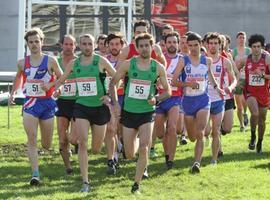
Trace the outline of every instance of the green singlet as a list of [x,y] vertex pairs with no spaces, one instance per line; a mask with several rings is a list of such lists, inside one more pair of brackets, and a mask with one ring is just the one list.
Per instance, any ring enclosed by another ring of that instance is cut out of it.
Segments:
[[132,58],[130,61],[130,65],[127,77],[128,77],[127,83],[125,91],[124,105],[123,109],[128,112],[135,113],[141,113],[150,112],[155,110],[155,106],[148,103],[148,99],[149,99],[155,95],[155,89],[157,77],[157,63],[155,60],[151,60],[151,64],[148,70],[143,70],[139,69],[136,62],[137,60],[136,58]]
[[76,59],[74,65],[73,69],[73,73],[75,74],[77,86],[77,94],[76,103],[86,106],[91,107],[97,107],[102,105],[103,104],[100,98],[106,94],[105,90],[104,83],[106,77],[106,73],[104,72],[101,73],[99,70],[99,64],[100,56],[96,54],[93,54],[93,61],[90,65],[84,66],[83,67],[80,63],[80,57]]

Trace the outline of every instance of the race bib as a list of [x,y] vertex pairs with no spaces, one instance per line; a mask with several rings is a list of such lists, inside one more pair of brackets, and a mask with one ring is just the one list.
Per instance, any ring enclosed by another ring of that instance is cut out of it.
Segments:
[[186,94],[189,95],[197,95],[203,93],[205,90],[205,81],[197,81],[198,85],[196,89],[195,87],[194,89],[190,87],[187,87],[186,90]]
[[249,85],[252,86],[264,86],[265,82],[265,79],[260,76],[261,75],[253,74],[249,74]]
[[94,77],[91,77],[87,78],[78,78],[77,80],[78,92],[79,96],[93,96],[97,95],[97,87],[96,78]]
[[66,81],[62,88],[61,89],[61,96],[75,96],[76,94],[76,80],[74,79],[70,80],[66,80]]
[[25,88],[26,86],[26,95],[28,96],[35,97],[39,97],[46,96],[46,93],[43,89],[42,91],[41,84],[45,83],[41,80],[37,80],[29,79],[31,80],[27,80],[26,83]]
[[144,80],[132,79],[131,78],[130,83],[129,92],[128,97],[138,99],[148,99],[150,92],[151,81]]

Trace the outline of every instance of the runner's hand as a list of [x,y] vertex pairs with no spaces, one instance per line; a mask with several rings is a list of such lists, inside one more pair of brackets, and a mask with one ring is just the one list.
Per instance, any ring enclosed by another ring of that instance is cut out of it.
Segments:
[[58,98],[61,94],[61,90],[59,89],[57,90],[53,93],[53,97],[56,98]]
[[14,98],[15,97],[11,94],[9,97],[8,101],[9,105],[15,105]]
[[103,104],[109,105],[107,104],[110,104],[111,100],[109,96],[107,95],[103,96],[99,99],[103,102]]
[[45,92],[49,90],[51,87],[51,83],[45,83],[47,84],[42,83],[41,85],[41,89],[45,91]]
[[226,94],[226,92],[222,89],[218,87],[216,89],[220,95],[225,96]]
[[153,97],[151,97],[148,99],[148,103],[151,105],[155,105],[156,103],[156,99],[153,95]]

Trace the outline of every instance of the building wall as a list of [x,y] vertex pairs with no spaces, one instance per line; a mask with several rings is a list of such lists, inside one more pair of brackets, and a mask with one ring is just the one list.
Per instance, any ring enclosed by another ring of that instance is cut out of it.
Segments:
[[232,37],[232,46],[235,46],[235,36],[238,31],[245,31],[248,36],[255,33],[259,33],[263,34],[266,38],[266,42],[270,42],[270,27],[268,22],[267,22],[270,17],[270,0],[256,0],[258,1],[250,0],[189,0],[189,30],[197,32],[203,35],[205,33],[211,31],[215,31],[227,34]]
[[9,0],[7,1],[0,1],[0,55],[0,72],[7,71],[16,71],[17,56],[18,34],[18,0]]

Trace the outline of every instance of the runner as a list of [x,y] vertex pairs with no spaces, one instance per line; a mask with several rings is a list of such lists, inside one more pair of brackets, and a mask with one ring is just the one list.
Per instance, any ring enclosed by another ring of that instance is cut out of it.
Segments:
[[[226,75],[232,79],[234,78],[232,67],[230,60],[222,56],[220,52],[221,48],[221,39],[220,34],[216,33],[209,33],[206,41],[208,45],[208,50],[207,55],[213,60],[213,64],[211,66],[211,70],[217,83],[220,88],[224,89],[224,91],[220,91],[223,93],[231,93],[233,88],[236,85],[231,85],[231,84],[224,86],[224,80]],[[212,157],[211,164],[216,166],[217,162],[218,154],[220,147],[220,131],[223,118],[224,114],[225,101],[224,96],[220,94],[221,93],[216,90],[211,83],[209,83],[208,88],[208,93],[210,97],[211,104],[210,109],[210,116],[209,123],[211,119],[212,125],[211,131],[212,135]]]
[[[154,43],[153,37],[147,33],[139,34],[135,39],[135,43],[139,53],[139,56],[126,61],[122,62],[111,82],[111,89],[121,79],[127,76],[127,80],[125,90],[125,97],[123,107],[121,114],[121,122],[123,125],[123,137],[126,157],[130,159],[134,158],[135,154],[139,148],[139,156],[136,169],[135,181],[131,191],[133,193],[139,191],[139,186],[148,161],[148,149],[151,142],[153,123],[153,117],[156,101],[161,101],[169,97],[171,93],[166,77],[166,74],[163,66],[151,58],[151,54]],[[158,76],[165,93],[155,98],[155,86]],[[110,90],[114,105],[118,104],[116,96],[113,89]],[[139,139],[139,147],[137,147],[136,139],[138,135]]]
[[[246,112],[247,111],[247,107],[245,99],[243,95],[243,89],[239,86],[245,82],[245,70],[243,69],[238,71],[240,72],[240,75],[239,76],[238,85],[235,90],[235,97],[237,108],[237,115],[239,120],[240,126],[240,131],[243,132],[245,131],[245,126],[249,125],[248,124],[248,116]],[[237,33],[236,38],[237,43],[237,47],[233,49],[233,58],[237,66],[238,66],[241,59],[248,57],[246,56],[250,54],[250,48],[249,48],[245,46],[246,40],[246,33],[241,31]]]
[[99,36],[97,42],[97,50],[95,50],[97,54],[102,55],[100,56],[106,57],[106,56],[108,53],[108,48],[106,44],[107,36],[108,35],[102,34],[100,35]]
[[[118,140],[118,135],[120,138],[120,131],[118,131],[118,126],[119,121],[118,117],[116,118],[113,113],[115,109],[113,105],[112,104],[108,104],[111,114],[111,118],[107,126],[106,134],[105,139],[105,143],[107,151],[107,157],[108,163],[107,161],[108,166],[107,173],[110,174],[116,174],[116,171],[118,163],[118,151],[120,152],[122,144]],[[109,61],[112,65],[115,68],[122,48],[124,44],[123,36],[117,33],[113,34],[109,34],[107,39],[109,54],[106,56]],[[109,89],[109,84],[112,77],[108,76],[106,78],[106,86],[107,94]],[[119,149],[117,152],[116,146],[118,145]]]
[[27,135],[27,144],[28,156],[32,170],[32,177],[30,181],[30,185],[38,185],[40,182],[40,177],[38,163],[37,135],[38,131],[38,126],[40,127],[42,147],[48,150],[51,146],[54,126],[54,116],[56,108],[56,103],[51,97],[54,91],[55,75],[59,78],[62,72],[57,62],[53,57],[46,55],[42,52],[42,47],[44,39],[44,33],[38,28],[33,28],[25,34],[24,38],[30,51],[30,55],[18,61],[18,70],[15,78],[14,83],[9,100],[12,104],[14,92],[18,90],[21,85],[21,81],[23,78],[23,90],[26,97],[23,107],[23,123],[25,131]]
[[78,133],[79,150],[78,154],[81,173],[83,181],[83,186],[80,192],[89,192],[90,188],[88,174],[88,155],[87,151],[88,143],[88,136],[89,128],[91,128],[92,138],[92,151],[94,155],[100,152],[105,136],[107,124],[110,120],[111,117],[109,107],[105,104],[108,104],[108,96],[106,96],[105,85],[106,71],[111,76],[115,75],[115,71],[108,60],[94,53],[94,37],[89,34],[85,34],[80,37],[80,49],[82,53],[80,57],[69,63],[64,73],[60,78],[57,87],[64,82],[71,72],[73,72],[76,78],[77,92],[77,96],[74,108],[73,116],[75,119],[75,126]]
[[[175,87],[171,87],[172,91],[172,96],[166,100],[161,103],[157,105],[156,112],[154,127],[154,132],[158,137],[163,139],[163,145],[165,156],[165,163],[168,170],[172,168],[177,144],[177,139],[176,128],[178,120],[179,112],[179,108],[181,101],[181,89]],[[165,43],[167,51],[165,54],[166,61],[168,65],[167,64],[166,70],[168,82],[171,83],[172,77],[178,62],[181,56],[177,53],[179,48],[179,34],[176,32],[166,34],[165,39]],[[163,88],[158,86],[158,93],[161,94],[163,93]],[[166,128],[164,127],[166,123]],[[151,149],[152,151],[153,144]]]
[[251,151],[255,149],[256,137],[256,129],[258,125],[258,138],[256,148],[257,153],[262,153],[262,143],[264,135],[265,129],[265,123],[268,107],[269,109],[270,103],[269,81],[270,77],[270,55],[262,50],[265,43],[265,39],[263,35],[255,34],[251,35],[248,41],[248,44],[251,49],[251,53],[248,57],[243,59],[240,63],[240,69],[245,69],[245,80],[244,93],[248,107],[250,111],[251,115],[250,119],[251,133],[251,139],[248,147]]
[[[73,113],[73,109],[76,99],[76,81],[73,73],[71,73],[61,91],[61,95],[56,102],[58,107],[58,111],[54,114],[57,116],[57,130],[59,138],[59,150],[65,165],[67,174],[72,174],[73,171],[70,163],[69,156],[70,158],[69,142],[75,145],[75,152],[78,150],[77,137],[74,126],[74,122],[72,119]],[[76,46],[76,42],[75,38],[71,35],[65,35],[61,41],[61,46],[62,50],[61,55],[58,59],[58,63],[59,63],[62,70],[65,71],[66,65],[72,60],[76,57],[75,52]]]
[[[222,91],[217,84],[210,69],[213,61],[209,58],[201,55],[200,51],[202,43],[201,36],[196,33],[189,33],[187,40],[190,52],[188,56],[184,56],[184,58],[180,60],[174,73],[172,82],[173,86],[180,87],[184,87],[183,94],[182,105],[185,116],[184,118],[187,131],[189,137],[192,142],[196,141],[195,150],[195,161],[191,168],[191,173],[200,173],[200,166],[204,145],[203,139],[205,130],[209,116],[210,101],[207,90],[208,77],[214,89],[221,93]],[[179,77],[182,72],[181,79],[179,81]]]

